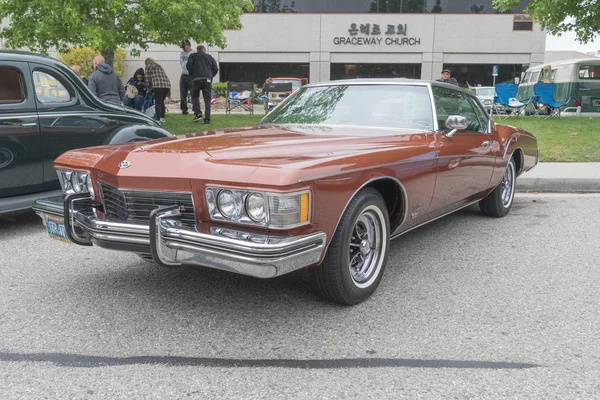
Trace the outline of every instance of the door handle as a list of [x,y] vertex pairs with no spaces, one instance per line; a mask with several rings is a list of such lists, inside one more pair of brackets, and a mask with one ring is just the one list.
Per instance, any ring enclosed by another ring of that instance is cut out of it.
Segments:
[[32,123],[22,123],[21,126],[26,127],[31,126],[35,126],[39,125],[35,122],[30,122]]
[[492,145],[492,141],[485,141],[481,144],[483,145],[481,146],[488,147]]

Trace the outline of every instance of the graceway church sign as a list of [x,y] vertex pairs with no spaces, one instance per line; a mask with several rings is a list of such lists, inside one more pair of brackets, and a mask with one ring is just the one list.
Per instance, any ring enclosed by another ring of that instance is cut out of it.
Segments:
[[355,23],[351,23],[348,36],[338,36],[333,38],[334,45],[348,45],[363,46],[374,45],[378,46],[382,44],[390,46],[415,46],[421,44],[421,37],[407,37],[407,24],[388,24],[382,27],[378,24],[364,23],[359,26]]

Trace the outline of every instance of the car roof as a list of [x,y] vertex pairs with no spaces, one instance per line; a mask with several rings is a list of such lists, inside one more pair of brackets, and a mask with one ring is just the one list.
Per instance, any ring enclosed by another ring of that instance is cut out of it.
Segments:
[[52,57],[34,53],[30,52],[13,50],[0,50],[0,60],[9,61],[35,62],[43,61],[45,63],[52,62],[50,63],[62,64],[61,62]]
[[431,86],[438,86],[458,90],[463,90],[468,92],[459,86],[437,81],[403,78],[359,78],[357,79],[353,79],[337,80],[325,82],[313,83],[303,86],[306,87],[333,86],[344,85],[350,86],[357,85],[408,85]]

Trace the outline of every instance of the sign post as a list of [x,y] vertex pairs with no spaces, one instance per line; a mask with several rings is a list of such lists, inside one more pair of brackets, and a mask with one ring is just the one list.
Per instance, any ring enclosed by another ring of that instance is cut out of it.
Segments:
[[[493,65],[492,71],[493,81],[493,86],[495,90],[495,84],[496,76],[498,76],[499,69],[498,65]],[[490,113],[490,117],[493,113],[494,107],[494,104],[493,103],[491,109]]]

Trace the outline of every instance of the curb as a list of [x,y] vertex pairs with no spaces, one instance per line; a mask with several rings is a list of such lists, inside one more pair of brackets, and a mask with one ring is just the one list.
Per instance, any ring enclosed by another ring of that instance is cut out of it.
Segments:
[[600,179],[578,178],[533,178],[521,177],[517,179],[516,186],[516,190],[520,192],[575,192],[600,193]]

